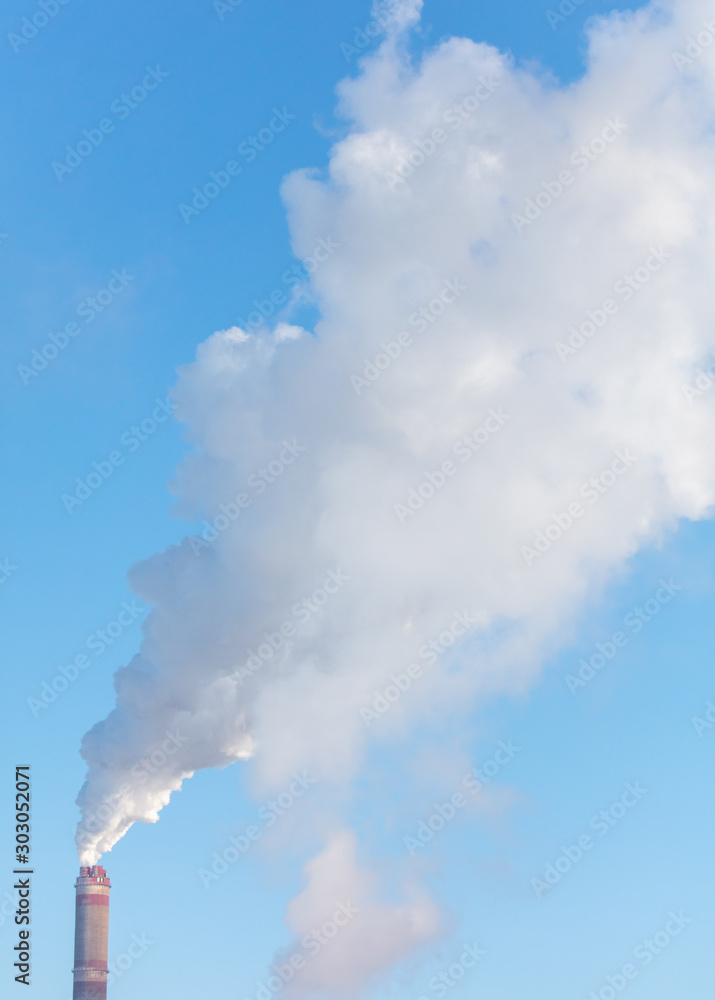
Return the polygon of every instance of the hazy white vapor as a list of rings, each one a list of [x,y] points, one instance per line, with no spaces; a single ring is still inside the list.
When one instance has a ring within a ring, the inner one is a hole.
[[[520,689],[535,678],[542,657],[580,606],[631,555],[685,518],[706,517],[715,499],[715,393],[684,391],[712,359],[715,337],[712,297],[715,47],[696,57],[682,54],[710,11],[702,0],[680,1],[601,19],[591,27],[588,72],[569,87],[516,66],[496,49],[467,39],[449,39],[411,66],[396,30],[338,91],[348,134],[333,148],[326,173],[297,172],[283,186],[295,253],[302,258],[323,247],[310,283],[322,316],[313,333],[282,323],[258,336],[231,328],[209,337],[180,377],[175,397],[192,447],[176,481],[182,515],[206,519],[203,532],[133,568],[132,587],[152,608],[140,654],[117,675],[117,708],[84,739],[89,779],[80,793],[82,857],[89,861],[110,848],[135,820],[153,821],[185,776],[255,754],[262,783],[275,789],[298,767],[340,784],[358,772],[368,738],[459,708],[480,693]],[[380,968],[438,926],[421,902],[414,909],[381,917],[395,930]],[[356,928],[312,967],[322,989],[353,989],[352,959],[340,958],[346,981],[331,963],[359,935]],[[472,622],[472,634],[490,637],[489,655],[465,657],[441,638],[459,613]],[[413,663],[422,669],[388,712],[378,710],[384,690]],[[324,866],[348,864],[345,838],[316,859],[309,886],[318,885]],[[292,904],[292,925],[299,934],[312,897],[312,888]],[[420,12],[415,0],[396,17],[408,27]],[[161,750],[170,734],[180,734],[173,754]],[[139,762],[164,753],[165,759],[150,771]]]
[[[294,971],[283,993],[291,998],[320,995],[350,996],[366,986],[375,975],[385,971],[415,948],[432,938],[439,931],[439,918],[436,905],[415,889],[411,892],[407,902],[398,905],[380,901],[376,894],[376,878],[357,865],[355,838],[345,831],[331,836],[325,849],[306,865],[307,886],[288,906],[287,923],[296,936],[295,943],[276,958],[277,972],[285,971],[292,958]]]

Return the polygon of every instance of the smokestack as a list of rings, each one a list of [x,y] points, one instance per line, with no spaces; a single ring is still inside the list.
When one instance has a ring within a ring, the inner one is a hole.
[[[73,1000],[106,1000],[107,992],[108,926],[110,881],[103,866],[82,866],[76,884],[76,902]]]

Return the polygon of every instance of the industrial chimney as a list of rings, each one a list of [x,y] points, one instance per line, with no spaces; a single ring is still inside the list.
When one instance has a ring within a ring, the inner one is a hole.
[[[108,968],[108,929],[110,881],[103,866],[81,866],[79,876],[75,884],[76,893],[75,942],[73,1000],[106,1000]]]

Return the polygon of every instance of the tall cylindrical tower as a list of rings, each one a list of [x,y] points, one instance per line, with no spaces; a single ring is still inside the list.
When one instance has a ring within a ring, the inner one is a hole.
[[[107,993],[108,929],[110,881],[103,866],[82,866],[76,884],[76,904],[73,1000],[106,1000]]]

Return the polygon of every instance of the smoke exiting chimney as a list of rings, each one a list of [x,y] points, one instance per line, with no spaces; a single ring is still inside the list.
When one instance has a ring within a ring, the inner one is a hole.
[[[110,881],[103,866],[82,866],[76,884],[76,904],[73,1000],[107,1000],[107,979],[109,899]]]

